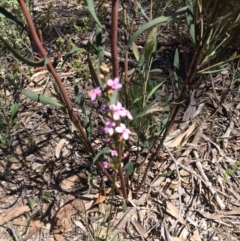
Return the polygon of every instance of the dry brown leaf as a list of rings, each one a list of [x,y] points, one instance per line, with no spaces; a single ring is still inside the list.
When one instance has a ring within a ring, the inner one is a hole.
[[[0,215],[0,225],[2,225],[11,220],[25,213],[26,212],[28,212],[32,210],[28,207],[30,206],[17,206],[11,209],[6,211]]]
[[[186,225],[186,223],[181,215],[179,215],[179,211],[177,207],[175,206],[170,202],[166,202],[167,206],[167,209],[166,210],[170,215],[179,220],[179,222],[183,224],[184,225]]]
[[[172,237],[173,241],[186,241],[181,238],[176,237]]]
[[[148,233],[144,227],[143,227],[139,221],[135,220],[131,221],[131,222],[133,226],[134,226],[138,233],[138,234],[142,236],[146,239],[148,238]]]
[[[30,227],[28,233],[26,237],[25,238],[24,237],[22,241],[26,241],[32,237],[38,230],[38,228],[36,227]]]
[[[178,136],[174,139],[166,143],[167,146],[170,147],[178,147],[179,145],[184,146],[187,142],[188,139],[195,129],[196,123],[193,123],[185,132]]]
[[[221,219],[225,217],[227,215],[214,214],[206,212],[202,212],[201,210],[201,212],[197,210],[195,210],[199,212],[199,214],[208,219],[213,220],[216,222],[221,223],[219,224],[223,224],[229,227],[233,227],[234,226],[230,224],[222,221]]]
[[[76,183],[79,179],[79,176],[78,175],[75,175],[71,176],[61,181],[60,185],[61,189],[66,191],[67,190],[73,188],[75,185],[75,181]]]
[[[73,223],[82,230],[82,231],[87,232],[86,228],[85,227],[82,223],[82,222],[77,220],[73,220]]]
[[[63,236],[62,234],[54,233],[54,237],[56,241],[67,241]]]
[[[97,199],[93,204],[94,205],[104,202],[106,198],[107,197],[100,194],[99,195]]]
[[[31,227],[35,227],[39,229],[40,228],[47,230],[50,230],[51,229],[51,225],[50,223],[44,224],[39,220],[33,220],[35,221],[31,221],[29,225]],[[28,225],[28,221],[20,220],[14,219],[16,220],[11,221],[13,225],[22,226],[26,226]]]
[[[55,220],[53,233],[56,240],[59,241],[65,240],[65,238],[59,233],[63,233],[72,231],[72,223],[71,219],[72,211],[73,206],[72,203],[74,200],[73,198],[72,200],[68,200],[59,210],[56,216]]]
[[[91,201],[85,204],[85,209],[86,211],[90,209],[91,209],[91,208],[93,205],[94,201],[92,199]]]
[[[197,229],[192,233],[194,234],[190,237],[190,241],[201,241],[201,240],[198,229]]]
[[[63,139],[61,139],[57,145],[55,150],[55,154],[56,158],[59,158],[60,156],[61,151],[65,143],[67,143],[67,140]]]

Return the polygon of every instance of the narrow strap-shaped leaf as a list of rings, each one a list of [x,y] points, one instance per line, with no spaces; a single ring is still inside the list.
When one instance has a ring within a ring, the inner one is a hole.
[[[0,39],[6,46],[17,59],[29,65],[30,66],[36,67],[40,67],[46,65],[47,63],[47,59],[45,58],[39,61],[33,61],[28,59],[24,57],[9,44],[1,35],[0,38]]]
[[[30,91],[24,90],[21,92],[29,98],[35,101],[39,102],[43,104],[47,104],[58,107],[65,107],[62,104],[57,101],[50,98],[41,94]]]
[[[26,29],[23,23],[21,22],[13,15],[4,8],[2,7],[0,7],[0,17],[4,18],[2,17],[4,17],[14,22],[20,26],[25,30],[26,30]]]
[[[99,26],[101,29],[102,27],[102,26],[98,19],[94,9],[94,1],[92,0],[86,0],[87,5],[90,13],[96,22]]]
[[[122,58],[124,57],[129,48],[132,44],[142,33],[151,28],[155,26],[156,25],[162,24],[167,22],[176,17],[184,13],[189,10],[189,7],[187,6],[185,6],[174,13],[168,17],[164,16],[159,17],[152,20],[142,26],[139,30],[134,33],[128,42],[128,43],[125,49],[122,54]]]
[[[110,153],[111,150],[110,147],[104,147],[101,151],[97,153],[93,160],[93,165],[99,157],[104,154]]]

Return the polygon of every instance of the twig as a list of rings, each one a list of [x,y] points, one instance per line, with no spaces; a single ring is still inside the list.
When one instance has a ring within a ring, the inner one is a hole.
[[[226,206],[220,198],[218,194],[217,195],[217,191],[212,188],[210,182],[207,177],[204,171],[203,170],[201,163],[202,162],[196,162],[196,167],[197,165],[198,170],[200,173],[205,182],[208,183],[208,184],[210,191],[214,197],[216,201],[220,207],[221,209],[225,209],[226,207]],[[196,150],[195,151],[194,149],[193,154],[196,157],[194,158],[199,158],[199,156]]]
[[[7,225],[10,230],[11,230],[12,234],[14,237],[15,241],[19,241],[18,236],[17,236],[14,228],[12,224],[13,223],[7,222]]]
[[[180,209],[179,207],[179,214],[177,220],[177,222],[176,221],[175,225],[173,225],[170,231],[174,229],[179,219],[181,215],[183,209],[182,205],[181,196],[181,188],[182,190],[181,183],[181,177],[180,175],[177,161],[172,154],[169,148],[164,144],[164,146],[168,153],[172,159],[175,165],[176,171],[177,171],[178,179],[178,191],[179,205]]]

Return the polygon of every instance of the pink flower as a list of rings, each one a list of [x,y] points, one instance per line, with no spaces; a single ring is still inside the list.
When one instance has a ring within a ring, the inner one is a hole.
[[[107,86],[112,87],[110,88],[114,90],[122,88],[122,84],[120,82],[119,84],[119,79],[117,76],[116,79],[115,77],[113,81],[112,79],[107,80]]]
[[[125,141],[126,140],[128,139],[130,134],[131,134],[130,130],[126,128],[125,124],[121,123],[120,122],[120,126],[117,126],[115,129],[116,132],[121,134],[121,139],[122,137]]]
[[[110,164],[109,162],[103,162],[103,165],[105,169],[109,168]]]
[[[105,127],[103,128],[103,132],[106,134],[111,135],[109,136],[113,135],[114,131],[114,127],[116,126],[116,123],[108,119],[105,121]]]
[[[125,109],[125,113],[128,118],[128,119],[132,120],[133,118],[131,114],[128,110]]]
[[[100,107],[101,112],[102,111],[106,111],[108,108],[106,104],[102,104]]]
[[[109,106],[109,108],[112,112],[113,118],[115,120],[120,120],[121,117],[126,117],[126,116],[130,119],[132,119],[132,116],[130,112],[123,107],[122,108],[122,104],[119,102],[118,101],[116,105],[113,104]]]
[[[121,116],[125,115],[124,114],[122,105],[119,101],[117,104],[118,105],[111,104],[109,107],[109,108],[112,112],[113,118],[115,120],[119,120]]]
[[[118,152],[116,150],[112,150],[111,153],[112,158],[113,157],[116,156],[117,157],[118,156]]]
[[[102,92],[100,87],[98,87],[88,92],[88,94],[92,101],[93,101],[97,98],[96,97],[101,95],[101,91]]]

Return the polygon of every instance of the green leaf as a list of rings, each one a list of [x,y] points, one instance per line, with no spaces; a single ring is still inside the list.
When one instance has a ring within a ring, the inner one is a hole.
[[[174,61],[174,67],[179,70],[179,54],[178,49],[175,50]]]
[[[47,59],[45,58],[39,61],[33,61],[28,59],[24,57],[16,50],[10,45],[8,40],[5,40],[0,34],[0,39],[6,46],[17,59],[29,65],[30,66],[36,67],[43,66],[47,63]]]
[[[110,241],[118,241],[118,236],[114,236],[112,240]]]
[[[97,63],[98,70],[100,73],[99,69],[100,71],[100,67],[102,63],[104,56],[104,49],[102,39],[101,30],[97,25],[96,28],[96,43],[97,47],[98,59],[98,65]]]
[[[133,35],[130,39],[124,51],[123,50],[122,58],[124,57],[126,52],[133,43],[142,33],[158,24],[165,23],[171,19],[171,17],[168,17],[163,16],[156,18],[145,24],[136,32]]]
[[[42,199],[47,202],[50,202],[52,200],[52,196],[50,194],[46,193],[44,193]]]
[[[180,15],[188,11],[189,7],[187,6],[185,6],[174,13],[168,17],[164,16],[159,17],[152,20],[142,26],[139,30],[134,33],[128,42],[128,43],[122,54],[122,58],[124,57],[129,48],[132,44],[142,33],[151,28],[157,25],[161,24],[166,23],[179,15]]]
[[[33,199],[34,198],[29,197],[28,199],[27,197],[27,199],[28,204],[30,208],[32,211],[34,207],[34,203],[35,203]]]
[[[2,7],[0,7],[0,18],[6,18],[14,22],[20,26],[25,30],[27,29],[25,28],[23,23],[21,22],[13,15],[4,8]]]
[[[88,65],[90,72],[91,78],[93,82],[93,86],[96,87],[101,86],[102,88],[102,84],[103,85],[101,80],[100,78],[98,79],[96,71],[95,71],[90,59],[89,57],[88,59]]]
[[[146,62],[149,62],[152,55],[156,50],[157,46],[157,27],[154,27],[149,33],[145,44],[144,47],[143,52],[144,58]]]
[[[157,69],[153,69],[149,72],[152,73],[162,73],[164,71],[162,69],[156,68]]]
[[[11,119],[14,120],[12,119],[16,118],[17,113],[18,111],[18,107],[19,107],[18,103],[13,103],[11,107]]]
[[[61,69],[63,67],[66,62],[72,55],[73,54],[81,49],[82,48],[80,48],[75,45],[72,47],[72,48],[67,54],[61,66]]]
[[[86,0],[86,3],[88,7],[88,9],[93,18],[99,26],[101,29],[102,27],[102,26],[98,19],[96,14],[95,12],[94,5],[94,1],[92,0]]]
[[[154,94],[165,81],[164,81],[160,83],[154,87],[148,95],[146,101],[147,102]]]
[[[139,61],[140,57],[140,55],[136,44],[135,43],[134,41],[132,44],[132,46],[133,52],[136,60]]]
[[[127,163],[123,169],[125,171],[126,171],[125,175],[125,179],[126,179],[133,173],[134,169],[134,163],[130,161],[130,162]]]
[[[91,114],[89,119],[88,115],[85,115],[84,120],[84,127],[87,133],[87,136],[90,141],[92,137],[92,132],[93,128],[91,120]]]
[[[32,100],[39,102],[43,104],[47,104],[58,107],[65,107],[62,104],[57,101],[50,98],[41,94],[40,94],[33,92],[25,90],[23,90],[22,93]]]
[[[195,24],[191,24],[189,30],[190,35],[192,40],[194,44],[196,44],[195,37]]]
[[[78,86],[78,85],[75,80],[73,80],[74,86],[74,92],[77,104],[80,106],[84,114],[85,116],[86,114],[86,109],[83,96],[80,92]]]
[[[110,104],[116,104],[118,95],[118,90],[114,90],[114,91],[110,99]]]
[[[111,148],[109,147],[104,147],[102,150],[97,153],[93,160],[93,165],[99,157],[104,154],[110,153],[111,152]]]
[[[126,212],[127,210],[127,205],[125,200],[124,199],[122,206],[123,211]]]
[[[162,107],[159,107],[157,103],[152,103],[139,109],[135,111],[133,111],[132,116],[133,114],[133,118],[134,120],[150,113],[161,111],[162,111]]]

